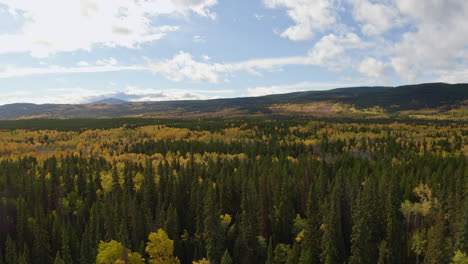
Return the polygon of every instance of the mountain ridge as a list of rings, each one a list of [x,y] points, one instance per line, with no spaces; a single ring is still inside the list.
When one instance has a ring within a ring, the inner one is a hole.
[[[106,98],[96,101],[90,103],[129,103],[129,101],[124,100],[116,98]]]
[[[309,91],[251,97],[226,98],[203,100],[191,100],[143,102],[109,103],[95,102],[87,104],[44,104],[40,105],[25,103],[12,104],[0,106],[0,120],[43,118],[67,119],[74,118],[106,118],[129,117],[157,117],[166,118],[203,117],[224,117],[277,114],[288,115],[298,114],[305,115],[340,115],[353,113],[358,114],[371,114],[375,116],[409,112],[413,114],[430,109],[449,111],[456,109],[461,109],[459,115],[465,115],[468,99],[468,84],[425,83],[425,84],[408,85],[395,87],[383,86],[368,86],[345,88],[339,88],[323,91]]]

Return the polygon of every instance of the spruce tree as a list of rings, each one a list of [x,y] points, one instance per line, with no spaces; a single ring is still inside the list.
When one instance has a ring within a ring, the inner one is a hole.
[[[221,264],[231,264],[233,263],[230,255],[227,249],[226,249],[221,260]]]
[[[224,245],[223,244],[223,238],[222,229],[221,225],[218,211],[216,207],[216,191],[213,184],[209,181],[206,187],[207,189],[204,208],[205,214],[205,218],[204,223],[205,227],[207,255],[210,262],[215,264],[219,263],[222,257]]]

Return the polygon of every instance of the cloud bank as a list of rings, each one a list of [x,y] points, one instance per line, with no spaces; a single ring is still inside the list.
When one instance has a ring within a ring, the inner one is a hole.
[[[94,46],[117,47],[123,47],[133,49],[139,48],[141,44],[161,39],[169,33],[178,30],[178,25],[156,25],[152,23],[152,18],[164,15],[179,16],[187,16],[191,13],[210,18],[215,20],[216,14],[209,9],[217,4],[217,0],[150,0],[146,1],[126,0],[99,1],[91,0],[43,0],[39,1],[21,0],[0,0],[0,4],[5,5],[10,14],[23,22],[17,33],[0,35],[0,53],[7,53],[28,52],[31,56],[40,58],[47,57],[58,52],[69,52],[79,50],[85,50],[90,51]]]

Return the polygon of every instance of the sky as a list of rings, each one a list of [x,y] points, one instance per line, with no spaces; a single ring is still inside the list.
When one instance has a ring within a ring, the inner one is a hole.
[[[171,0],[0,0],[0,105],[14,103],[87,103],[110,97],[133,101],[146,101],[200,99],[264,95],[309,90],[323,90],[341,87],[385,85],[392,86],[428,82],[464,83],[468,80],[468,1],[462,0]]]

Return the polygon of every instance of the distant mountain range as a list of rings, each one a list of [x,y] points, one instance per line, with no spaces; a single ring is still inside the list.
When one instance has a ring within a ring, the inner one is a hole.
[[[93,102],[96,103],[130,103],[127,101],[115,98],[107,98]]]
[[[253,97],[205,100],[172,101],[152,102],[128,102],[120,99],[110,98],[87,104],[45,104],[41,105],[31,104],[12,104],[0,106],[0,120],[43,118],[56,118],[60,119],[81,118],[149,117],[162,118],[180,118],[225,117],[293,115],[331,117],[353,117],[374,118],[397,117],[451,119],[468,120],[468,84],[429,83],[425,84],[391,87],[365,87],[343,88],[325,91],[311,91]]]

